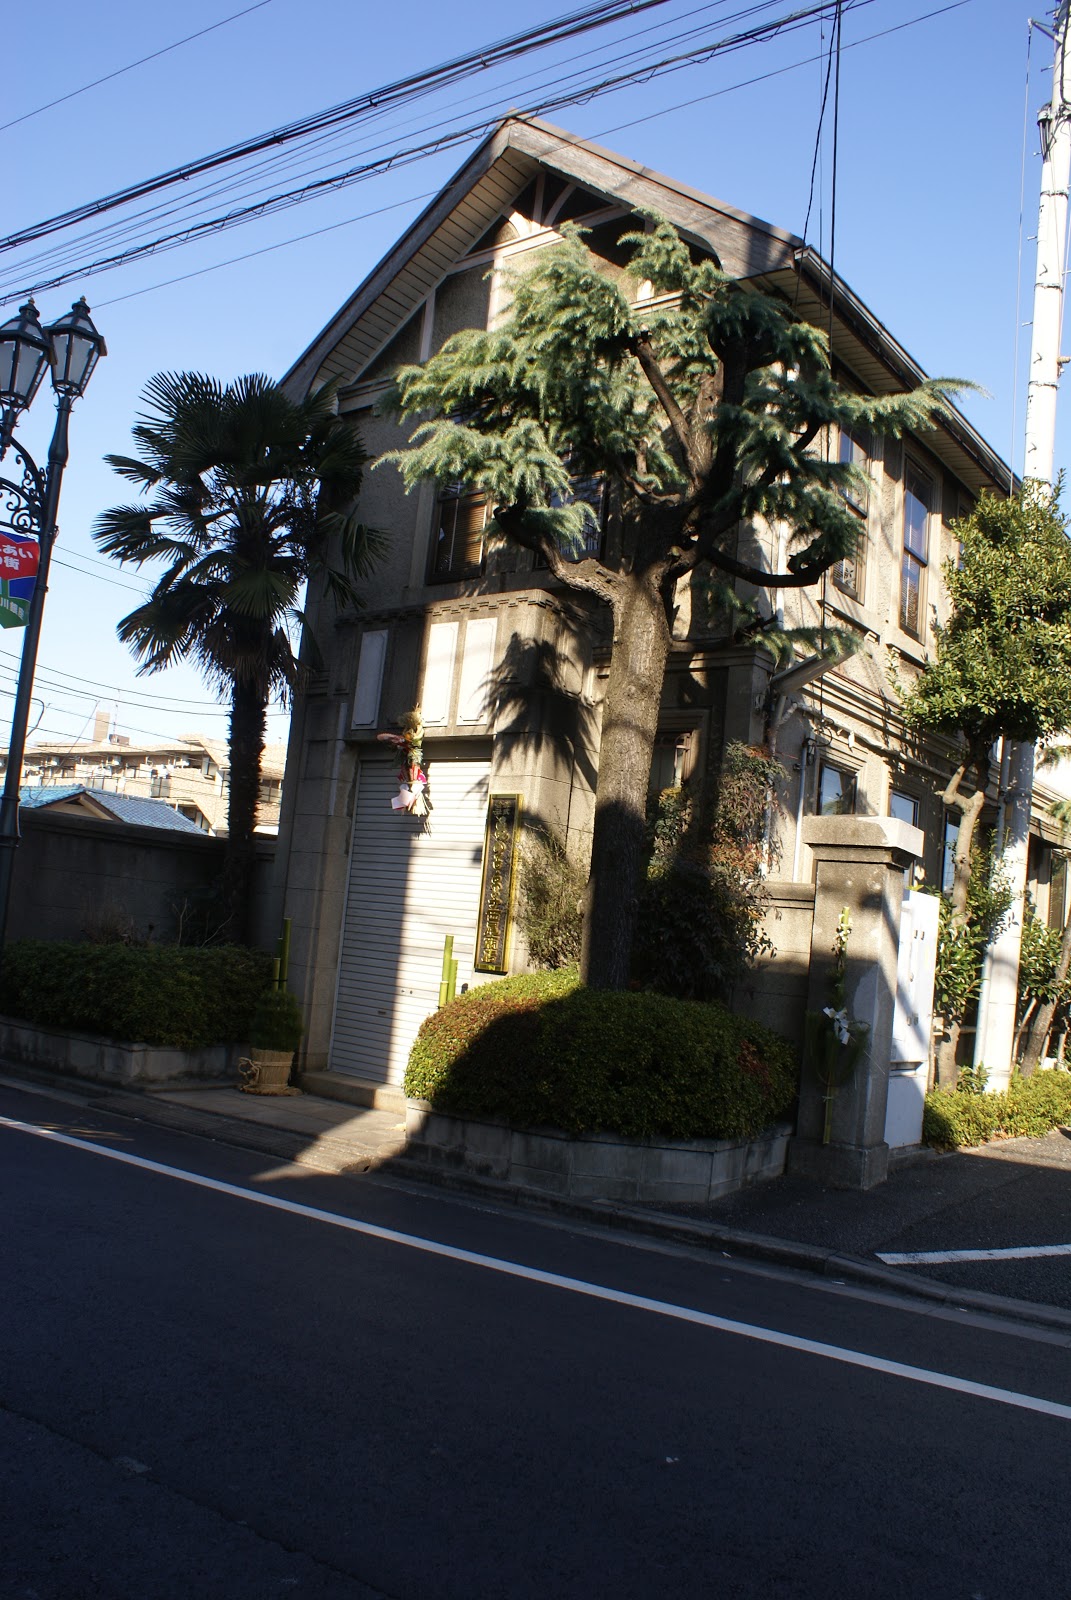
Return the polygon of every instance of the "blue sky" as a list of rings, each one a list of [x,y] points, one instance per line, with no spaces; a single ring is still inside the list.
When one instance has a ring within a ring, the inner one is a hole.
[[[1028,81],[1026,0],[969,0],[908,27],[941,0],[871,0],[844,16],[839,121],[836,257],[838,271],[929,373],[968,378],[983,387],[963,408],[1002,456],[1021,464],[1025,358],[1031,286],[1039,172],[1036,108],[1048,98],[1051,43],[1035,30]],[[114,628],[145,581],[101,561],[90,534],[97,513],[129,495],[101,458],[125,450],[144,384],[156,370],[202,370],[226,379],[255,370],[280,376],[463,159],[468,145],[158,256],[38,294],[46,322],[84,291],[110,350],[73,415],[71,452],[40,655],[38,735],[75,739],[90,729],[97,698],[133,738],[194,730],[223,738],[227,717],[191,668],[140,679]],[[565,12],[570,0],[528,0],[511,8],[412,0],[403,8],[357,6],[341,0],[267,0],[233,22],[1,132],[6,225],[11,230]],[[804,227],[828,40],[814,23],[783,38],[552,114],[554,122],[798,233]],[[37,80],[7,78],[6,122],[240,11],[244,0],[190,0],[180,9],[109,0],[90,14],[66,0],[38,0],[28,60],[42,64]],[[530,103],[567,69],[599,67],[626,48],[700,27],[712,41],[747,25],[742,7],[673,0],[657,10],[458,86],[383,123],[375,139],[403,144],[425,126]],[[831,144],[828,110],[808,239],[829,255]],[[21,633],[0,634],[0,726],[6,729]],[[21,431],[43,459],[53,419],[47,383]],[[1062,395],[1056,464],[1071,454],[1071,399]],[[1,278],[14,288],[36,280],[7,260]],[[1027,98],[1024,226],[1020,230],[1020,194]],[[376,142],[367,130],[331,157]],[[285,716],[275,715],[270,737],[285,737]]]

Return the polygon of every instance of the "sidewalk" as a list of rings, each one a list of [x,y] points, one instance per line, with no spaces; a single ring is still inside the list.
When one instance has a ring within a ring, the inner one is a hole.
[[[255,1150],[326,1172],[344,1175],[384,1174],[595,1223],[924,1296],[929,1299],[1022,1316],[1071,1331],[1071,1129],[1057,1130],[1043,1139],[1012,1140],[949,1155],[927,1151],[895,1168],[885,1185],[865,1193],[828,1189],[791,1175],[745,1189],[705,1207],[644,1207],[605,1202],[575,1202],[405,1160],[404,1120],[397,1111],[376,1111],[313,1095],[257,1096],[233,1088],[197,1087],[150,1093],[114,1090],[65,1078],[62,1090],[76,1091],[98,1109]],[[18,1088],[58,1086],[61,1080],[7,1068],[6,1081]],[[952,1259],[904,1261],[922,1252]]]

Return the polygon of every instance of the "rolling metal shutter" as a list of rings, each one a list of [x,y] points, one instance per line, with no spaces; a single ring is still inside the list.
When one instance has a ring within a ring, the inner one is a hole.
[[[391,811],[390,799],[397,793],[397,761],[362,761],[359,779],[330,1062],[331,1069],[372,1081],[401,1085],[410,1048],[422,1020],[437,1007],[445,935],[453,934],[459,984],[472,983],[490,761],[432,758],[430,769],[431,816],[426,821]]]

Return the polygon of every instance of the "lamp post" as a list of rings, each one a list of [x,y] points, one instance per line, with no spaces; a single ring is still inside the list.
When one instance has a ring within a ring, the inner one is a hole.
[[[0,809],[0,962],[5,940],[15,855],[19,840],[19,791],[52,548],[56,538],[58,506],[63,473],[68,457],[68,422],[73,404],[84,392],[98,359],[107,353],[103,338],[93,324],[84,297],[53,325],[43,329],[32,298],[20,309],[18,315],[0,326],[0,474],[11,470],[3,464],[9,454],[15,465],[14,477],[0,476],[0,575],[32,576],[36,554],[36,581],[25,612],[25,628]],[[44,472],[15,436],[15,425],[33,400],[48,366],[57,400],[57,416]]]

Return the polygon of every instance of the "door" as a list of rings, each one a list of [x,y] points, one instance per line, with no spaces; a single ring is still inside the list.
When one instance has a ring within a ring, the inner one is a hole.
[[[392,810],[390,802],[398,790],[396,759],[363,761],[359,775],[330,1062],[331,1069],[372,1081],[401,1085],[413,1040],[423,1019],[437,1007],[445,936],[453,933],[459,985],[472,982],[489,777],[489,760],[452,760],[431,756],[429,769],[431,812],[425,820]]]

